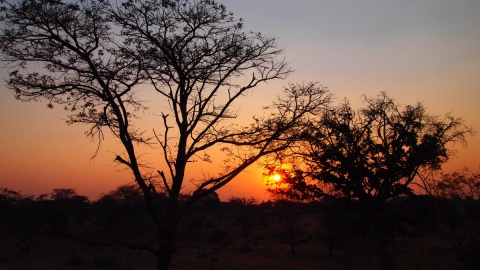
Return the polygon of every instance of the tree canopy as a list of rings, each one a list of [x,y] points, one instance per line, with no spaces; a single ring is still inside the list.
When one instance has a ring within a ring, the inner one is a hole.
[[[305,195],[322,197],[331,194],[338,194],[356,200],[382,203],[397,196],[411,194],[411,185],[421,169],[431,169],[436,170],[455,153],[454,144],[466,144],[466,136],[474,131],[465,125],[463,120],[448,114],[444,116],[429,115],[421,103],[403,106],[398,104],[384,92],[374,98],[364,97],[365,107],[355,111],[346,100],[338,106],[325,111],[316,119],[309,122],[310,124],[304,133],[298,135],[299,141],[296,146],[283,153],[284,158],[278,161],[301,165],[284,173],[288,190]],[[268,168],[275,170],[275,165]]]

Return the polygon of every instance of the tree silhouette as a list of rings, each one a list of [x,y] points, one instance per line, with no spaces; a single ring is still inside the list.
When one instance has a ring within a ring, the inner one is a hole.
[[[236,223],[242,227],[242,233],[244,242],[243,249],[246,252],[251,250],[248,244],[248,238],[252,229],[256,226],[259,219],[258,207],[258,201],[252,197],[248,198],[240,197],[231,197],[228,202],[232,206],[236,207],[238,212],[235,216]]]
[[[427,223],[438,231],[442,237],[446,239],[453,248],[464,265],[468,269],[480,269],[480,260],[477,255],[480,250],[480,172],[472,172],[466,169],[452,173],[442,173],[438,176],[432,173],[422,174],[422,181],[421,185],[429,196],[429,202],[427,210],[431,221]]]
[[[339,193],[345,197],[357,201],[369,226],[373,238],[382,257],[383,269],[391,269],[391,263],[387,247],[389,236],[384,208],[387,201],[395,197],[412,194],[411,185],[421,169],[440,169],[441,165],[454,153],[450,146],[455,143],[465,143],[465,136],[473,132],[471,128],[466,127],[461,119],[448,115],[444,117],[429,115],[422,104],[403,106],[397,104],[383,92],[375,98],[364,97],[365,107],[355,112],[346,101],[336,108],[326,111],[315,120],[310,122],[307,132],[298,135],[300,142],[283,154],[277,161],[302,165],[294,167],[292,177],[286,177],[291,183],[286,183],[286,194],[292,194],[296,196],[313,196],[319,198]]]
[[[14,0],[5,2],[2,12],[4,27],[0,34],[0,47],[3,59],[11,69],[8,87],[14,90],[18,99],[25,100],[47,99],[51,108],[58,103],[69,112],[68,123],[83,123],[89,127],[86,135],[102,140],[104,130],[110,131],[122,144],[124,152],[116,154],[116,161],[128,168],[142,191],[147,208],[155,224],[158,242],[157,247],[146,244],[144,248],[157,256],[157,269],[167,269],[174,251],[175,237],[179,216],[179,200],[189,164],[194,161],[210,162],[214,159],[209,152],[214,150],[225,155],[215,159],[224,169],[216,176],[206,175],[192,179],[196,186],[185,205],[189,205],[224,186],[243,170],[264,156],[285,148],[292,143],[291,137],[299,126],[298,120],[329,101],[327,90],[315,84],[289,86],[285,90],[286,98],[273,104],[274,113],[265,118],[255,118],[250,126],[240,127],[232,122],[237,116],[234,105],[250,90],[264,82],[284,78],[292,72],[282,57],[283,51],[277,47],[275,39],[263,37],[260,33],[244,32],[242,20],[235,19],[224,6],[208,0],[157,0],[125,1],[114,7],[107,1]],[[160,149],[163,160],[156,180],[151,169],[139,160],[138,144],[154,145]],[[141,112],[148,109],[141,97],[147,90],[156,94],[151,109],[160,110],[159,127],[141,127],[137,120]],[[149,135],[147,131],[153,128],[155,132]]]
[[[131,204],[136,203],[142,200],[142,190],[136,185],[132,183],[133,184],[127,184],[119,186],[113,190],[101,196],[100,200],[112,200],[116,202],[127,204]]]
[[[78,196],[75,190],[76,189],[68,188],[56,188],[51,192],[50,197],[53,200],[66,200],[71,199]]]
[[[279,198],[277,198],[274,203],[274,207],[278,212],[281,218],[282,222],[285,227],[291,254],[295,254],[295,247],[298,243],[299,238],[300,234],[305,227],[310,224],[305,224],[302,222],[303,216],[304,206],[301,202]]]

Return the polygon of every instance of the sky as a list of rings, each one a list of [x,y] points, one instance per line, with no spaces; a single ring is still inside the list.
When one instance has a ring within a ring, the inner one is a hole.
[[[440,115],[447,113],[463,118],[467,124],[480,131],[480,0],[417,0],[413,1],[359,0],[299,0],[295,1],[277,0],[218,0],[238,18],[245,19],[245,30],[251,30],[276,38],[279,46],[284,48],[287,60],[295,71],[287,80],[262,85],[248,96],[240,106],[240,112],[259,110],[262,104],[258,101],[273,101],[285,84],[316,81],[329,88],[337,99],[348,98],[354,107],[362,106],[361,95],[374,96],[383,90],[400,104],[413,104],[419,101],[423,103],[429,113]],[[114,162],[115,152],[121,145],[108,136],[98,155],[92,160],[97,145],[85,137],[86,126],[66,125],[64,112],[60,109],[48,109],[45,102],[21,102],[14,99],[13,93],[1,84],[0,92],[0,186],[30,194],[48,193],[54,188],[76,188],[77,193],[94,199],[120,185],[131,182],[132,177]],[[246,197],[255,197],[260,200],[268,199],[261,168],[254,165],[218,192],[223,200],[231,196]],[[480,135],[469,137],[467,149],[459,147],[458,152],[443,168],[447,172],[467,167],[478,171],[480,163]],[[0,76],[3,80],[7,77],[7,70],[1,69]]]

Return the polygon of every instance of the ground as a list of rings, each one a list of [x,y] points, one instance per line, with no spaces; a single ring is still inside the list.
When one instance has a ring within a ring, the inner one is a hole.
[[[196,232],[197,237],[184,238],[186,231],[180,231],[180,238],[184,239],[177,243],[177,251],[173,258],[171,269],[227,269],[231,270],[242,269],[283,269],[287,270],[314,269],[378,269],[380,261],[366,238],[358,237],[349,237],[335,236],[333,254],[329,255],[328,243],[315,226],[305,223],[299,235],[294,254],[291,253],[289,243],[285,235],[285,228],[282,223],[272,219],[268,226],[258,226],[246,231],[241,227],[230,224],[228,228],[223,228],[224,236],[218,241],[209,240],[210,229],[206,225]],[[0,269],[79,269],[154,269],[155,265],[154,257],[145,251],[141,252],[123,247],[105,246],[96,246],[55,237],[39,232],[31,232],[4,227],[0,235]],[[435,237],[423,238],[398,238],[390,245],[390,249],[395,269],[462,269],[460,262],[447,242]],[[245,232],[247,232],[247,246],[245,246]],[[190,239],[197,239],[193,243]]]

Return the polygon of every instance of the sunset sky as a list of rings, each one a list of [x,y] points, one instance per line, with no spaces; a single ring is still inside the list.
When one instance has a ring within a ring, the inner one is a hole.
[[[431,114],[444,114],[449,112],[464,119],[468,125],[480,131],[480,0],[428,0],[404,1],[364,0],[327,1],[319,0],[220,0],[236,17],[245,19],[245,31],[251,30],[277,38],[279,46],[285,49],[287,60],[296,71],[285,81],[278,81],[262,85],[239,105],[241,111],[260,111],[262,103],[257,101],[273,101],[287,83],[317,81],[328,87],[338,99],[348,98],[354,107],[361,106],[360,98],[362,94],[373,96],[384,90],[400,104],[413,104],[420,100]],[[0,186],[30,194],[48,193],[54,188],[76,188],[78,193],[94,198],[132,180],[130,174],[114,163],[116,149],[120,149],[120,144],[110,138],[106,140],[96,158],[91,160],[97,146],[84,136],[85,126],[66,126],[65,114],[60,108],[48,109],[45,102],[23,103],[14,99],[13,94],[1,84],[0,89]],[[252,166],[248,171],[240,176],[219,192],[223,200],[231,196],[255,197],[261,200],[268,199],[261,170],[258,166]],[[468,138],[468,149],[459,148],[458,155],[443,166],[447,172],[466,166],[478,171],[480,163],[480,135]],[[0,75],[4,80],[7,76],[7,70],[1,69]]]

